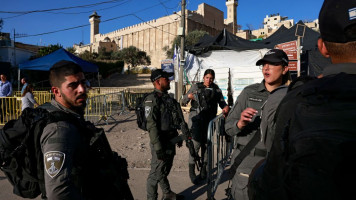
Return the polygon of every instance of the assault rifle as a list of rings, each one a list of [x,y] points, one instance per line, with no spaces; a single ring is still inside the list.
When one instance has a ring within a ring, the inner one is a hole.
[[[186,122],[185,122],[182,110],[179,104],[177,102],[176,107],[176,108],[178,115],[178,116],[180,119],[181,120],[180,125],[181,130],[184,137],[183,137],[186,142],[186,146],[188,147],[190,155],[193,157],[196,167],[197,165],[197,170],[200,171],[202,167],[202,164],[201,159],[197,153],[194,148],[194,145],[192,139],[192,135],[190,131]]]
[[[196,112],[197,110],[197,114],[199,114],[201,111],[202,110],[201,107],[198,94],[197,93],[196,91],[194,94],[193,92],[194,99],[197,103],[198,104],[197,108]]]

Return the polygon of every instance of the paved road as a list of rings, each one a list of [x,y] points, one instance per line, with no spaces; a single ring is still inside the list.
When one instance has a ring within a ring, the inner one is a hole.
[[[207,189],[206,185],[200,185],[196,186],[191,183],[188,176],[188,171],[172,171],[168,178],[170,182],[172,190],[177,193],[184,194],[186,200],[195,200],[193,199],[203,200],[207,199],[207,195],[206,190]],[[149,169],[141,169],[129,169],[130,177],[129,184],[132,191],[133,195],[136,200],[142,200],[146,199],[146,180],[148,176]],[[12,188],[10,184],[7,180],[4,174],[0,170],[0,200],[20,200],[24,198],[18,197],[12,193]],[[220,200],[226,198],[224,190],[227,186],[228,182],[224,181],[218,188],[218,190],[215,196],[215,199]],[[161,198],[162,194],[159,188],[159,199]],[[36,200],[40,200],[39,196]]]

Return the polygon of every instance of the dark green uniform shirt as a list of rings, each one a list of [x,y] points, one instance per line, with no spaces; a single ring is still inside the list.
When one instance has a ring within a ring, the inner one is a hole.
[[[233,136],[247,136],[245,137],[239,137],[238,142],[239,144],[246,145],[253,135],[250,133],[255,133],[258,127],[252,128],[252,132],[247,133],[243,132],[237,127],[237,123],[240,118],[241,112],[250,107],[258,111],[257,117],[261,112],[261,107],[268,97],[269,93],[265,87],[264,82],[265,81],[261,81],[263,82],[250,85],[244,88],[244,89],[240,94],[237,99],[233,107],[230,111],[225,123],[225,130],[228,135]],[[264,149],[264,145],[258,144],[258,146]],[[244,129],[248,128],[247,125]]]
[[[147,122],[146,126],[149,133],[150,139],[151,144],[152,144],[155,151],[161,150],[168,151],[172,151],[172,154],[175,154],[175,145],[170,143],[171,139],[178,135],[177,129],[173,127],[172,122],[173,122],[172,115],[172,109],[170,109],[168,104],[170,103],[172,104],[177,102],[169,96],[168,93],[163,93],[162,91],[155,89],[153,93],[150,94],[146,97],[144,105],[145,105],[145,115]]]

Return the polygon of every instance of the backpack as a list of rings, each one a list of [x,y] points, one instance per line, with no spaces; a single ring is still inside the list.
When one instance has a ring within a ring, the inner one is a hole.
[[[147,131],[147,127],[146,126],[147,122],[145,114],[145,107],[144,105],[146,97],[152,93],[146,93],[142,96],[144,97],[138,97],[136,100],[135,112],[137,117],[137,124],[139,128],[145,131]]]
[[[282,101],[276,113],[276,134],[279,134],[274,141],[271,152],[264,167],[265,171],[261,177],[266,179],[259,185],[252,184],[252,188],[249,199],[295,199],[354,199],[352,182],[356,180],[356,173],[353,165],[356,161],[356,76],[343,73],[331,76],[327,76],[321,79],[312,80],[300,87],[292,89]],[[269,187],[269,183],[277,184]],[[256,192],[252,189],[256,186]],[[258,176],[253,178],[258,180]],[[262,193],[267,191],[267,195]],[[258,198],[250,198],[254,196]]]
[[[0,133],[0,167],[13,187],[13,193],[24,198],[34,198],[42,193],[43,198],[45,196],[43,158],[42,152],[40,146],[40,138],[43,130],[46,125],[53,122],[68,120],[68,114],[61,111],[56,111],[50,112],[46,109],[40,107],[35,109],[31,108],[26,108],[18,119],[7,122]]]

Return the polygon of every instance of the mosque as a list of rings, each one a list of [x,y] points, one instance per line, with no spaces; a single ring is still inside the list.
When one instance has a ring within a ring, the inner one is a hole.
[[[89,16],[90,28],[90,44],[82,45],[84,44],[72,46],[76,49],[76,53],[81,53],[85,51],[94,52],[98,52],[100,48],[105,48],[106,51],[117,51],[130,46],[134,46],[146,52],[151,58],[151,66],[160,68],[161,60],[166,59],[166,49],[171,47],[174,39],[177,36],[180,29],[180,21],[181,11],[174,14],[120,29],[104,34],[99,32],[100,16],[95,12]],[[185,35],[194,30],[203,30],[214,36],[221,32],[224,28],[230,32],[236,34],[237,32],[237,12],[238,0],[226,0],[227,14],[227,18],[224,20],[224,12],[216,8],[205,3],[200,4],[195,11],[186,10]]]

